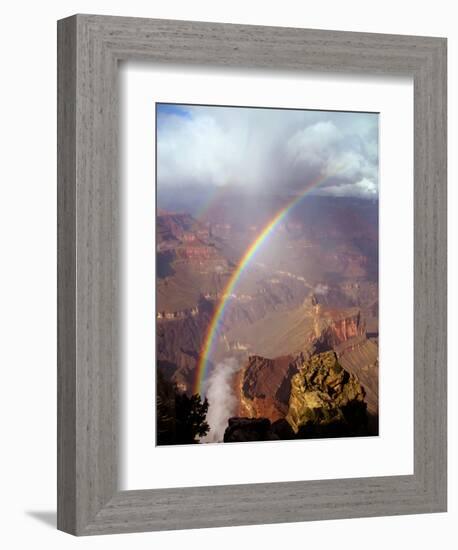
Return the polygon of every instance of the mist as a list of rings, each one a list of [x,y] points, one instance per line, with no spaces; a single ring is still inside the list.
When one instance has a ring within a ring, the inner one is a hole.
[[[232,383],[233,376],[239,369],[239,364],[234,358],[228,358],[218,364],[212,372],[209,378],[206,396],[209,402],[209,407],[206,420],[210,426],[210,430],[208,434],[200,440],[204,443],[214,443],[223,441],[224,432],[228,423],[228,419],[236,413],[237,400],[233,390]]]

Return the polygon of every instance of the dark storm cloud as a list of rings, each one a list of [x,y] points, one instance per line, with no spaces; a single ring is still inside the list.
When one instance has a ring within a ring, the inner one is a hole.
[[[220,186],[235,184],[254,191],[258,188],[280,190],[291,193],[318,178],[325,178],[315,192],[319,194],[329,194],[337,196],[376,197],[378,192],[378,118],[377,114],[293,110],[180,106],[158,105],[157,168],[159,186],[209,185]]]

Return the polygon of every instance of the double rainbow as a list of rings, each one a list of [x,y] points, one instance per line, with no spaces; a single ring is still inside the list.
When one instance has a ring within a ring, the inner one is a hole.
[[[202,395],[203,383],[206,377],[209,364],[209,360],[216,342],[218,330],[231,296],[245,269],[254,257],[268,237],[270,236],[277,226],[287,215],[289,211],[305,197],[310,191],[318,186],[328,178],[330,174],[326,174],[319,177],[306,185],[304,189],[277,212],[265,226],[243,255],[223,290],[220,299],[205,333],[204,343],[199,357],[194,386],[194,393],[198,393]]]

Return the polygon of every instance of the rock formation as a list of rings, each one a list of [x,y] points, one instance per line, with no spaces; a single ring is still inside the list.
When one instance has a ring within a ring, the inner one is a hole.
[[[285,418],[278,418],[273,422],[264,417],[259,418],[235,417],[230,419],[224,435],[224,442],[257,441],[330,437],[344,437],[369,435],[367,408],[365,401],[365,391],[355,376],[344,369],[339,363],[335,353],[331,351],[314,355],[308,359],[302,356],[294,364],[298,372],[292,376],[288,410]]]
[[[305,360],[298,368],[298,373],[291,378],[291,391],[286,419],[296,434],[301,432],[304,436],[308,434],[337,435],[354,435],[363,434],[367,429],[367,416],[364,390],[356,377],[344,369],[340,364],[335,353],[331,351],[312,356],[309,360]]]
[[[315,345],[316,349],[324,351],[330,350],[354,337],[365,336],[366,332],[365,323],[361,316],[361,311],[357,308],[348,308],[342,312],[323,307],[318,302],[314,308],[314,313],[313,317],[314,325],[314,333],[310,339]]]
[[[280,438],[273,433],[271,422],[266,418],[243,418],[235,417],[229,419],[227,428],[224,435],[224,442],[235,442],[256,441],[273,440]]]
[[[252,418],[234,417],[229,419],[228,426],[225,431],[224,438],[224,443],[233,442],[256,441],[263,441],[282,440],[295,439],[296,437],[291,427],[285,419],[280,419],[272,423],[268,418]]]
[[[289,356],[280,357],[273,359],[269,359],[256,355],[249,357],[245,367],[236,378],[236,391],[240,398],[239,414],[243,416],[266,417],[273,421],[284,417],[288,410],[288,404],[290,389],[289,381],[293,373],[297,372],[292,363],[293,358]]]

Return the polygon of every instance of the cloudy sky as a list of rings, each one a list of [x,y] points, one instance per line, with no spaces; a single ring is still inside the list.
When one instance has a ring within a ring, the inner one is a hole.
[[[157,104],[157,176],[159,189],[196,185],[214,186],[237,185],[254,192],[258,189],[290,192],[305,187],[312,179],[325,178],[314,193],[365,198],[376,198],[378,193],[378,114],[361,113],[221,107]]]

